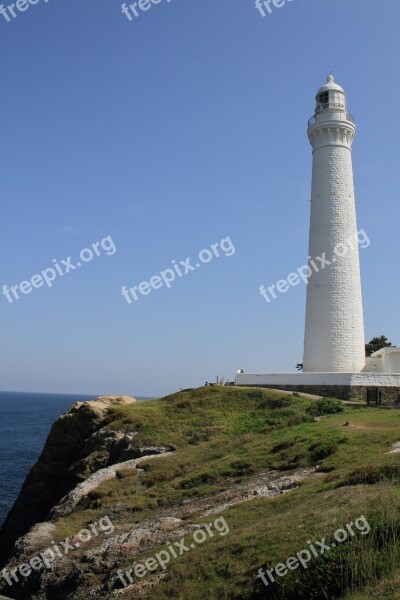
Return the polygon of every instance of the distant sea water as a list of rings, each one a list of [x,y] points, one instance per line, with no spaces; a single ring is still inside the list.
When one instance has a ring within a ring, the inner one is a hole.
[[[0,479],[1,483],[0,504],[0,528],[17,497],[26,476],[40,455],[51,427],[55,420],[76,402],[93,399],[97,396],[30,393],[8,392],[0,392]]]

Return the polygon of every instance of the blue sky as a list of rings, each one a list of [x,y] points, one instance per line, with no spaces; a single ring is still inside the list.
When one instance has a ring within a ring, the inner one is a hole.
[[[237,368],[259,371],[292,371],[302,355],[306,287],[298,285],[269,305],[259,295],[260,284],[271,285],[302,265],[307,256],[311,163],[311,150],[306,133],[308,119],[314,112],[314,95],[331,68],[348,95],[349,108],[359,126],[353,149],[358,221],[371,240],[371,246],[361,251],[366,338],[383,334],[400,345],[398,253],[398,175],[400,168],[398,101],[400,40],[399,35],[399,0],[294,0],[262,18],[251,0],[163,0],[130,22],[121,12],[121,0],[42,0],[9,22],[0,16],[1,270],[0,286],[14,286],[69,256],[76,262],[81,250],[110,235],[116,247],[115,254],[95,256],[92,261],[11,303],[1,294],[0,389],[67,393],[157,395],[202,384],[218,375],[233,377]],[[129,305],[121,295],[121,286],[134,287],[172,266],[171,260],[183,261],[229,236],[237,251],[231,256],[222,256]]]

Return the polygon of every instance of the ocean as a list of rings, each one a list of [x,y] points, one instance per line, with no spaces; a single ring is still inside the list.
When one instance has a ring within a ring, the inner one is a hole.
[[[0,392],[0,479],[1,483],[0,506],[0,528],[18,495],[26,475],[39,457],[53,422],[72,405],[78,401],[93,399],[97,396],[28,393],[10,392]]]

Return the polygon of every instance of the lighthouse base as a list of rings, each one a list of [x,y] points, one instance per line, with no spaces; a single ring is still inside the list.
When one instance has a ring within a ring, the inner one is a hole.
[[[369,373],[301,373],[237,373],[236,378],[236,385],[246,387],[257,387],[307,393],[327,397],[334,397],[345,400],[365,402],[369,399],[376,397],[381,404],[388,405],[400,405],[400,373],[391,374]]]

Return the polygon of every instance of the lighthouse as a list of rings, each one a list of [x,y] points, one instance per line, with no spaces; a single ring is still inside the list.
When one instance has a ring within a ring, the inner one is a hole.
[[[389,405],[400,405],[400,347],[383,348],[365,359],[364,330],[359,255],[359,248],[369,247],[370,241],[363,229],[357,230],[352,161],[352,147],[356,130],[354,119],[347,111],[346,95],[342,87],[335,83],[333,75],[329,75],[326,82],[317,92],[315,113],[309,121],[307,131],[313,158],[308,263],[273,286],[268,287],[268,292],[285,291],[299,283],[299,275],[307,285],[306,314],[302,371],[279,372],[268,370],[261,372],[248,371],[244,360],[236,375],[235,385],[267,388],[361,401],[378,402]],[[260,295],[264,296],[265,286],[260,286]],[[265,306],[271,307],[272,303],[267,301]]]
[[[309,235],[309,274],[307,290],[303,372],[325,372],[360,373],[365,365],[365,347],[359,253],[357,239],[356,211],[352,162],[352,146],[356,130],[354,119],[347,111],[346,95],[342,87],[335,83],[333,75],[329,75],[326,83],[317,91],[315,115],[309,120],[307,133],[311,144],[313,157],[310,226]]]

